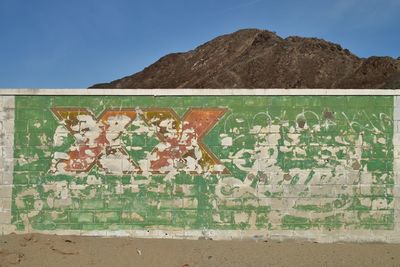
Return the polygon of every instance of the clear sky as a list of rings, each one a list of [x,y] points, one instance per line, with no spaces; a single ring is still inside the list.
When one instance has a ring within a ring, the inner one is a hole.
[[[228,33],[244,28],[256,28],[272,30],[282,37],[293,35],[323,38],[340,44],[360,57],[388,55],[396,58],[400,56],[400,0],[195,0],[0,0],[0,88],[85,88],[95,83],[106,82],[129,75],[141,70],[164,55],[172,52],[187,51],[219,35]]]

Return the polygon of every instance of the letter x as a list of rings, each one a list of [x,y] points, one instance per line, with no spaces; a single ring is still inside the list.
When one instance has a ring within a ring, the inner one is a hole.
[[[129,109],[124,109],[106,110],[96,119],[92,112],[84,108],[52,108],[53,113],[69,131],[71,135],[75,138],[75,144],[71,147],[67,158],[60,159],[54,166],[57,170],[59,164],[63,163],[63,169],[68,172],[87,172],[96,164],[109,173],[129,173],[137,169],[136,164],[131,160],[126,152],[122,147],[122,143],[119,138],[127,126],[136,118],[136,114],[135,110]]]
[[[193,173],[203,173],[207,172],[214,173],[228,173],[228,171],[210,150],[206,146],[203,142],[203,138],[208,131],[213,127],[226,111],[226,109],[214,108],[192,108],[186,113],[182,119],[171,109],[167,108],[152,108],[143,110],[143,118],[146,123],[156,131],[157,135],[161,142],[152,152],[151,171],[155,173],[160,173],[169,172],[173,170],[184,170]]]

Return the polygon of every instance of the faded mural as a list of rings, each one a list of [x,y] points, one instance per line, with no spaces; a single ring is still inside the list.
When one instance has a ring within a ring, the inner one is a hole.
[[[66,229],[83,230],[174,229],[262,229],[268,230],[297,229],[394,229],[393,172],[393,97],[379,96],[218,96],[153,97],[143,96],[16,96],[15,155],[12,220],[19,230],[47,230]]]

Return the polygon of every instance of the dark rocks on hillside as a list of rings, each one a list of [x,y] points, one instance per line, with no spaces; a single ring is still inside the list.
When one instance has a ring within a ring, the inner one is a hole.
[[[400,88],[400,60],[389,57],[380,57],[360,58],[338,45],[321,39],[292,36],[284,39],[269,31],[254,29],[246,29],[218,37],[186,53],[177,53],[166,55],[142,71],[132,75],[107,83],[93,85],[91,88]]]

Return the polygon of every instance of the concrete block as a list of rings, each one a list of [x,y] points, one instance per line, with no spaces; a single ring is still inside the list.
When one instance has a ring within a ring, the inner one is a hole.
[[[10,212],[0,211],[0,224],[10,224],[11,222],[11,216]]]
[[[11,198],[12,190],[12,185],[0,185],[0,198]]]

